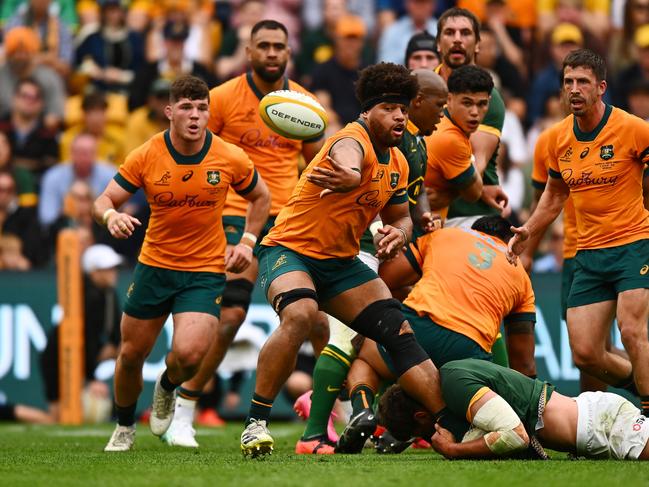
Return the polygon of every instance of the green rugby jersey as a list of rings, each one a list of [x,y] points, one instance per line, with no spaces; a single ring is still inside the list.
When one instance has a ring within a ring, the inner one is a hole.
[[[475,359],[464,359],[448,362],[441,367],[439,371],[441,380],[442,395],[448,407],[456,416],[466,418],[472,399],[482,388],[487,387],[500,396],[508,403],[520,418],[529,434],[535,434],[539,417],[539,401],[546,386],[546,403],[555,387],[537,379],[532,379],[514,370],[500,366],[488,361]]]

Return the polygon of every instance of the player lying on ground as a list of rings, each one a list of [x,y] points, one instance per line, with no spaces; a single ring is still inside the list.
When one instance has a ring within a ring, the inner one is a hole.
[[[487,362],[474,359],[451,361],[440,368],[442,394],[449,410],[458,417],[466,417],[472,426],[459,443],[449,432],[438,425],[424,407],[407,395],[399,385],[390,386],[379,402],[379,417],[395,436],[401,439],[417,436],[429,438],[434,449],[448,458],[481,458],[510,456],[524,450],[538,442],[545,447],[595,459],[649,459],[649,426],[646,419],[634,405],[619,395],[602,392],[584,392],[574,399],[558,393],[551,384],[527,377],[515,371]]]

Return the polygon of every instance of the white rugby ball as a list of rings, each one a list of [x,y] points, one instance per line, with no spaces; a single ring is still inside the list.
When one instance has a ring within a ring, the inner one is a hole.
[[[320,136],[324,131],[328,122],[325,110],[316,100],[302,93],[290,90],[278,90],[270,93],[263,97],[258,105],[261,118],[270,129],[288,139],[306,140]]]

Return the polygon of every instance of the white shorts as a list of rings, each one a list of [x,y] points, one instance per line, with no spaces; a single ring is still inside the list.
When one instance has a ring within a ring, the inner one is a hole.
[[[626,399],[616,394],[598,391],[581,393],[576,399],[578,410],[578,422],[576,444],[577,454],[596,459],[637,459],[649,440],[649,419],[642,416],[639,409]]]
[[[480,218],[485,215],[476,215],[474,216],[460,217],[456,217],[445,220],[444,227],[457,227],[467,229],[471,229],[472,225]]]
[[[357,334],[356,332],[335,318],[328,315],[329,326],[330,330],[330,336],[329,343],[335,346],[347,354],[352,357],[355,356],[355,351],[351,343]],[[377,257],[365,251],[360,251],[358,256],[360,260],[376,273],[378,273],[379,261]]]

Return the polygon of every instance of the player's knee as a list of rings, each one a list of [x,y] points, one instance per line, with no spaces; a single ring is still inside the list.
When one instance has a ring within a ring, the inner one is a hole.
[[[199,367],[208,348],[199,346],[197,347],[184,347],[174,350],[174,355],[177,364],[181,369],[188,370],[197,370]]]
[[[296,340],[303,341],[310,335],[312,325],[319,319],[318,313],[319,309],[317,299],[317,295],[314,290],[306,288],[300,288],[278,294],[273,301],[273,307],[280,316],[280,328],[286,333]]]
[[[644,325],[645,329],[636,322],[632,320],[620,320],[618,324],[620,332],[620,336],[626,350],[631,354],[638,346],[647,342],[646,327],[646,322]]]
[[[573,361],[578,368],[583,369],[591,369],[598,366],[601,360],[601,352],[600,354],[598,348],[589,343],[572,344],[572,353]]]
[[[374,302],[365,308],[354,320],[351,325],[354,330],[384,346],[388,352],[398,374],[398,376],[429,358],[417,342],[412,329],[402,313],[400,303],[394,299],[386,299]]]
[[[235,308],[239,313],[233,314],[233,318],[237,318],[240,317],[240,321],[236,323],[241,324],[244,320],[250,304],[253,290],[254,284],[246,279],[235,279],[226,282],[225,288],[223,293],[222,306],[224,308]]]
[[[147,350],[140,346],[131,342],[123,342],[119,350],[118,359],[122,367],[133,368],[142,367],[147,356]]]

